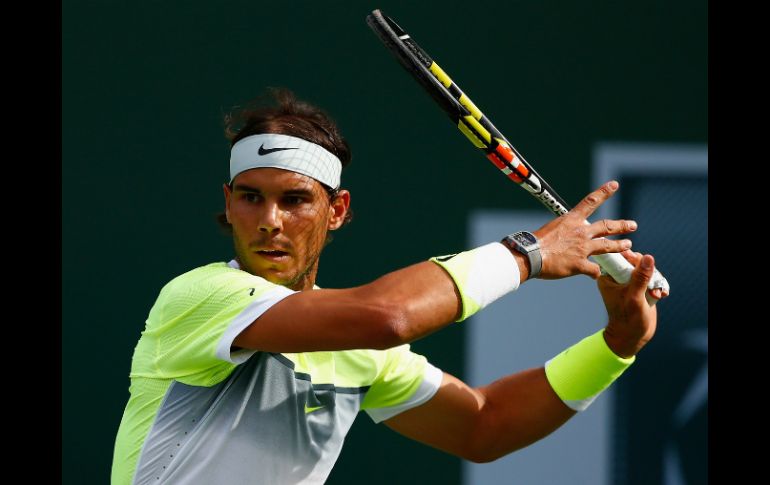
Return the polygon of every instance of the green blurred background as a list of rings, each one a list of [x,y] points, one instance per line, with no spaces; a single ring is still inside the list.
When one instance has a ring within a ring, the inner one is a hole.
[[[352,191],[355,219],[325,252],[320,269],[320,286],[343,287],[365,283],[389,271],[432,256],[465,249],[467,215],[473,208],[536,209],[541,206],[482,159],[385,49],[364,22],[366,14],[378,7],[397,20],[443,67],[567,201],[574,204],[589,190],[591,146],[598,141],[708,142],[707,3],[701,0],[627,2],[510,1],[506,2],[306,1],[265,2],[219,1],[68,1],[62,4],[63,340],[62,344],[63,484],[107,483],[114,437],[126,401],[131,354],[159,289],[175,275],[202,264],[231,258],[231,242],[218,229],[213,217],[223,206],[221,185],[227,177],[228,145],[222,133],[221,114],[261,93],[266,86],[285,86],[331,113],[353,147],[353,164],[344,172],[343,185]],[[401,437],[363,416],[355,424],[328,483],[443,483],[460,483],[460,461]],[[451,327],[412,345],[441,369],[463,376],[463,325]]]

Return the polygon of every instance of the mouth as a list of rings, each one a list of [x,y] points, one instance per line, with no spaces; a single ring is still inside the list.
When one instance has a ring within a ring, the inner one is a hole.
[[[275,262],[279,262],[288,259],[289,253],[285,251],[276,249],[261,249],[256,251],[257,254],[266,259]]]

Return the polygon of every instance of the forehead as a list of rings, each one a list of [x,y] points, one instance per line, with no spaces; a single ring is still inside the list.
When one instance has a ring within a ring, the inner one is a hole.
[[[316,180],[308,176],[284,169],[268,167],[248,169],[237,175],[233,181],[233,187],[241,184],[264,191],[268,191],[283,192],[293,190],[309,190],[315,192],[324,191],[323,185]]]

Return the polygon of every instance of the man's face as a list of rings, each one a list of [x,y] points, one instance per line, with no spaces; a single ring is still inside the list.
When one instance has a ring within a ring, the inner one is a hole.
[[[245,171],[234,177],[232,188],[224,186],[227,219],[232,226],[236,254],[242,269],[272,282],[297,290],[312,288],[317,270],[318,258],[326,240],[327,231],[336,229],[341,226],[349,204],[349,193],[342,191],[331,203],[328,194],[319,182],[309,177],[290,171],[274,168],[258,168]]]

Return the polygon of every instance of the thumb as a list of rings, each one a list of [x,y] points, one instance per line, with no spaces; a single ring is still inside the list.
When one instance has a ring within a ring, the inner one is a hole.
[[[646,292],[648,284],[652,277],[654,272],[654,258],[650,255],[643,255],[639,264],[634,270],[632,274],[630,285],[633,292],[638,292],[642,294]]]

